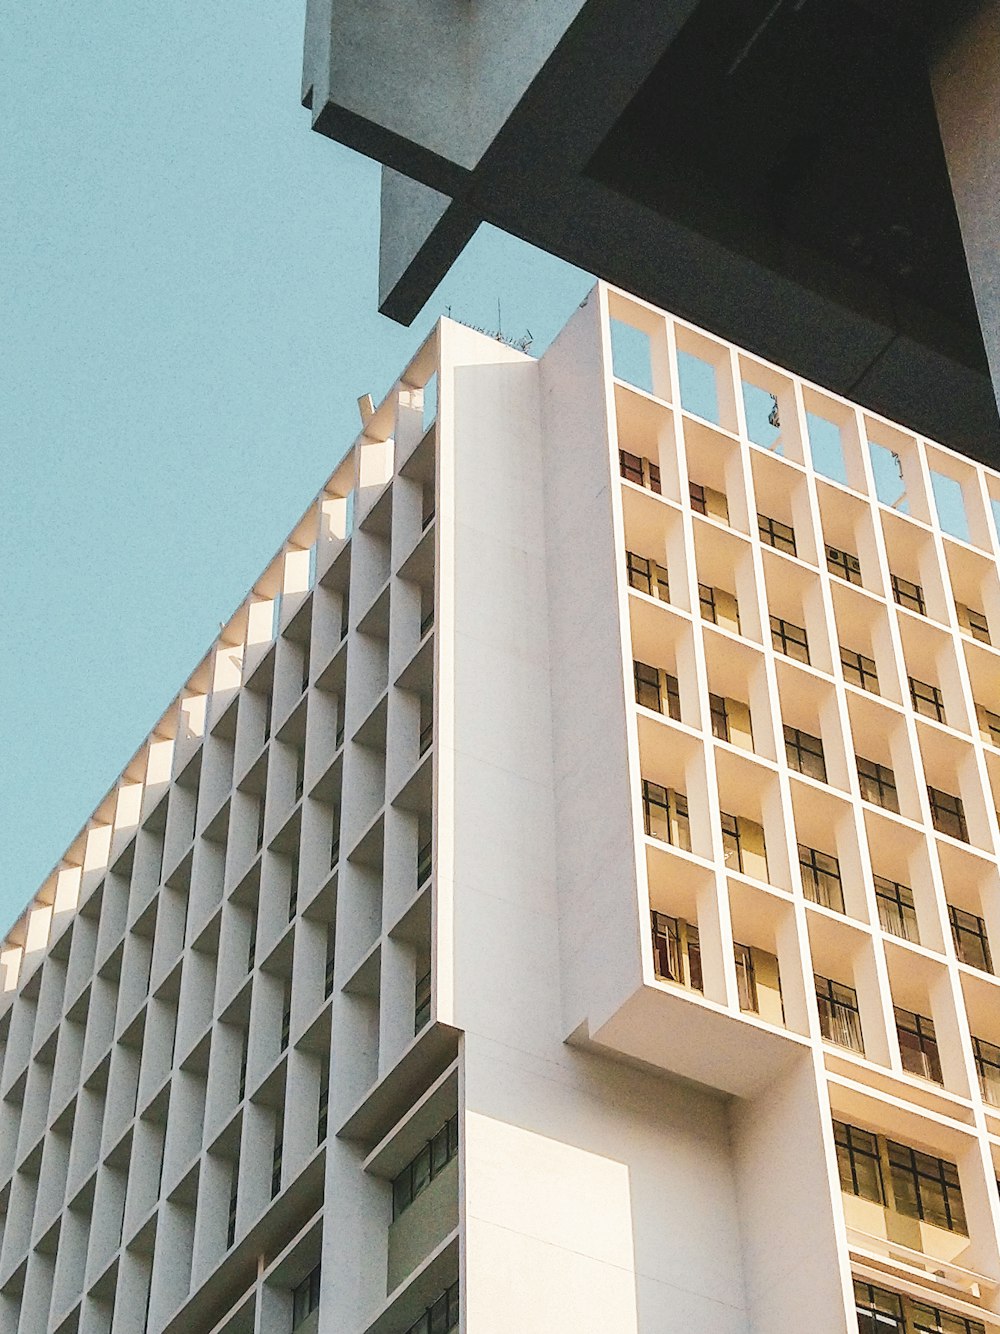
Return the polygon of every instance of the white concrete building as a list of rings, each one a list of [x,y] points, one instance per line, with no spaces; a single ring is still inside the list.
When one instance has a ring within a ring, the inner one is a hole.
[[[0,1331],[93,1334],[512,1334],[978,1334],[1000,1328],[1000,988],[991,957],[1000,946],[1000,476],[601,284],[539,361],[447,320],[424,346],[3,945],[0,1032]]]

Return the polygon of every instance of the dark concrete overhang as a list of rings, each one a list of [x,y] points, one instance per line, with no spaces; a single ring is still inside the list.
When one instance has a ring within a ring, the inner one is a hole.
[[[486,221],[884,414],[997,467],[1000,463],[1000,425],[986,347],[1000,338],[969,267],[935,101],[934,66],[976,6],[920,0],[542,0],[530,7],[499,4],[488,13],[462,0],[431,18],[427,0],[352,8],[315,0],[310,11],[303,95],[319,130],[384,163],[379,308],[402,323],[412,320],[482,220]],[[1000,102],[991,127],[1000,153]],[[410,23],[410,47],[398,35]]]

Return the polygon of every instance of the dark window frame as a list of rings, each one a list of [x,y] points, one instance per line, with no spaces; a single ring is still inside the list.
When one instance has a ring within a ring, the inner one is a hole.
[[[303,1280],[292,1290],[292,1330],[296,1329],[319,1307],[321,1287],[321,1265],[317,1264]]]
[[[962,798],[936,788],[928,784],[927,789],[930,806],[932,825],[937,832],[947,835],[965,843],[970,843]]]
[[[800,843],[798,847],[798,859],[804,894],[811,901],[843,914],[845,910],[842,878],[839,860],[836,856]],[[835,895],[829,895],[829,885],[835,885]],[[838,900],[836,904],[829,900],[834,898]]]
[[[965,609],[969,623],[968,633],[974,640],[990,645],[992,644],[988,621],[984,613],[967,605]]]
[[[633,659],[633,674],[636,703],[640,706],[659,713],[663,713],[662,704],[662,696],[659,669],[649,664]],[[650,701],[655,699],[655,703]]]
[[[828,571],[846,582],[856,586],[863,586],[863,582],[860,564],[857,556],[850,552],[828,545],[826,545],[826,557]]]
[[[856,754],[856,763],[862,799],[891,812],[899,814],[900,810],[894,772],[890,767]],[[891,802],[884,799],[891,794]]]
[[[935,1157],[893,1140],[886,1140],[895,1211],[967,1236],[967,1225],[957,1165],[947,1160]],[[940,1213],[935,1209],[934,1192],[940,1192]],[[912,1192],[913,1200],[909,1199],[909,1191],[899,1188],[905,1182]]]
[[[734,950],[739,1006],[741,1012],[759,1014],[759,1001],[756,982],[755,969],[751,947],[734,940]]]
[[[446,1168],[456,1157],[459,1151],[458,1117],[457,1112],[433,1135],[429,1138],[392,1181],[392,1221],[397,1220]]]
[[[842,1191],[885,1207],[887,1202],[884,1177],[877,1135],[845,1122],[834,1119],[833,1126],[837,1161]],[[858,1169],[861,1163],[868,1164],[868,1171],[863,1173]],[[864,1188],[870,1180],[877,1193]]]
[[[972,1042],[975,1065],[983,1099],[992,1106],[1000,1106],[1000,1046],[972,1034]]]
[[[810,656],[806,629],[782,618],[771,615],[769,619],[773,649],[795,661],[810,665]],[[791,652],[789,648],[794,648],[799,651]]]
[[[797,558],[797,546],[793,527],[764,514],[758,512],[758,534],[760,541],[773,549],[781,551]]]
[[[786,760],[790,768],[799,773],[824,783],[828,782],[822,739],[797,728],[784,724],[783,731]]]
[[[840,644],[840,658],[843,675],[846,681],[863,689],[869,693],[880,695],[880,691],[876,664],[874,660],[856,650],[849,649]]]
[[[943,694],[939,687],[927,682],[922,681],[912,676],[908,676],[908,681],[911,704],[915,712],[922,716],[931,718],[940,723],[946,723]]]
[[[919,944],[919,926],[912,888],[900,882],[896,882],[875,874],[874,883],[879,920],[883,930],[892,935]],[[903,926],[904,930],[895,930],[891,915],[894,911],[899,925]],[[912,922],[913,935],[905,927]]]
[[[712,735],[717,739],[728,742],[730,738],[729,718],[726,697],[709,692],[710,719]]]
[[[985,922],[982,917],[949,903],[948,908],[948,915],[957,956],[961,962],[980,971],[993,975],[994,971],[991,954],[990,944]]]
[[[897,605],[926,617],[926,606],[922,586],[905,579],[895,574],[891,574],[891,585],[894,599]]]
[[[935,1028],[932,1018],[894,1005],[894,1017],[903,1065],[908,1072],[940,1085],[944,1083]],[[919,1069],[907,1064],[907,1053],[920,1053]],[[904,1034],[909,1038],[907,1042],[902,1041]]]
[[[864,1055],[864,1045],[859,1003],[856,989],[814,972],[814,978],[821,1033],[826,1041]],[[849,1040],[842,1040],[845,1035]]]

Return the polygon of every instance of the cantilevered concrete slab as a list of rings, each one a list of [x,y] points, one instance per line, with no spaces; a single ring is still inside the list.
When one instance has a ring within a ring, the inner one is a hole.
[[[309,0],[303,90],[316,129],[384,163],[379,308],[401,322],[411,321],[481,221],[487,221],[696,321],[844,394],[990,463],[1000,461],[1000,296],[1000,189],[1000,3],[931,5],[921,0],[549,0],[523,4],[392,0],[364,4]]]

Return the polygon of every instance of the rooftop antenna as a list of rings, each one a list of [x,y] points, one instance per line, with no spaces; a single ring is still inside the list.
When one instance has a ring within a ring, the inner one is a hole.
[[[499,296],[497,301],[498,315],[498,339],[502,340],[502,327],[501,304]]]

